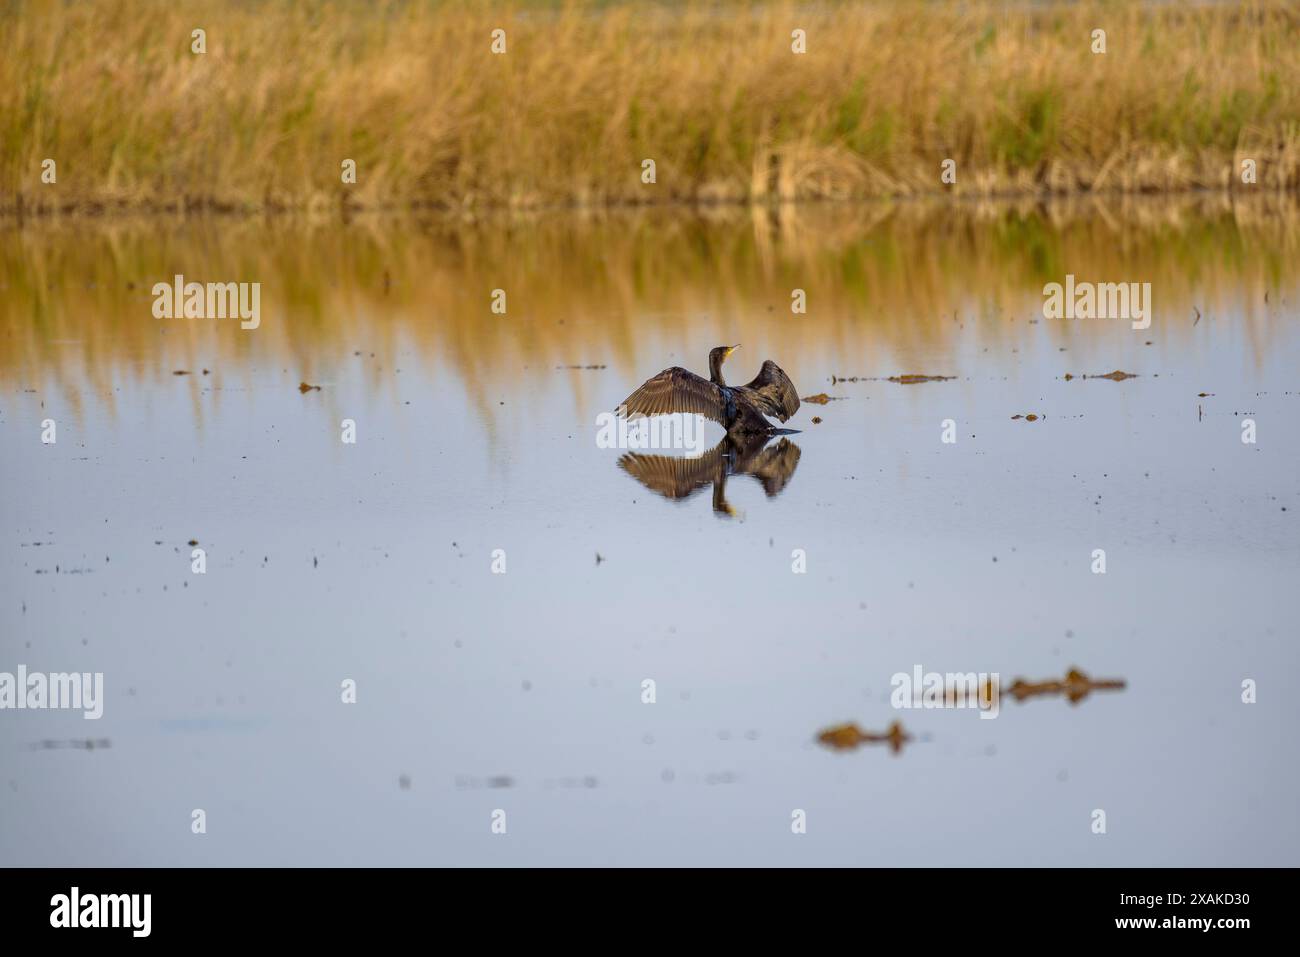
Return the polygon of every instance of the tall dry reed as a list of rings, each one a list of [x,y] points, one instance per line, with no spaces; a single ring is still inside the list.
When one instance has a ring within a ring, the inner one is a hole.
[[[0,204],[5,209],[376,207],[465,207],[830,198],[951,192],[972,194],[1239,188],[1242,160],[1256,161],[1259,190],[1300,187],[1300,7],[1275,0],[1217,4],[1092,3],[1079,5],[696,3],[536,4],[231,0],[205,2],[11,0],[0,7]],[[357,184],[341,183],[342,160],[357,162]],[[956,185],[939,182],[944,159],[956,161]],[[506,54],[491,53],[491,33],[505,29]],[[57,163],[57,183],[41,183],[42,161]],[[191,53],[191,32],[206,31],[206,53]],[[807,32],[807,53],[791,52],[794,29]],[[1092,53],[1092,30],[1106,30],[1106,53]],[[656,183],[641,182],[645,159],[656,161]]]

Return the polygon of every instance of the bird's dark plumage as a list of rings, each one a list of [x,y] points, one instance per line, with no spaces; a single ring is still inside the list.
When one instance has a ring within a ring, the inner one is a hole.
[[[780,367],[770,359],[764,362],[757,377],[745,386],[728,386],[722,376],[721,364],[739,346],[714,348],[710,353],[710,378],[706,379],[680,367],[669,368],[648,380],[625,400],[619,408],[619,413],[631,418],[676,413],[698,413],[722,424],[729,434],[771,434],[775,429],[764,417],[771,416],[785,422],[799,409],[800,401],[793,383]]]
[[[717,385],[681,367],[672,367],[649,379],[626,399],[620,407],[629,418],[676,413],[699,413],[724,425],[725,403],[722,391]]]
[[[757,377],[746,386],[740,388],[743,394],[752,401],[766,415],[778,418],[782,422],[786,421],[799,409],[800,401],[792,381],[776,363],[769,359],[764,362]]]

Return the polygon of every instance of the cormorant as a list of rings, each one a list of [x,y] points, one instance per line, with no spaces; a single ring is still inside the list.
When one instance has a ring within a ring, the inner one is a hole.
[[[757,377],[745,386],[727,386],[722,375],[721,365],[740,345],[716,347],[709,352],[710,379],[705,379],[681,367],[669,368],[648,380],[628,397],[618,409],[619,414],[630,418],[675,413],[699,413],[722,424],[729,436],[770,435],[778,431],[764,416],[774,416],[784,423],[799,409],[800,401],[793,383],[780,367],[770,359],[764,362]]]

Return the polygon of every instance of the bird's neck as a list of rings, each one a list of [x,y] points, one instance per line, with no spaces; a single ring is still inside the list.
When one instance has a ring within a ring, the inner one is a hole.
[[[716,359],[710,359],[710,381],[722,388],[726,386],[722,372],[721,365],[721,361]]]

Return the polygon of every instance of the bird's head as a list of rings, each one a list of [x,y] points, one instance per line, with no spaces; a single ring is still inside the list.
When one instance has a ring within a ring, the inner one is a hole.
[[[720,366],[735,351],[740,348],[739,344],[731,346],[719,346],[712,349],[709,354],[710,365],[716,363]]]

